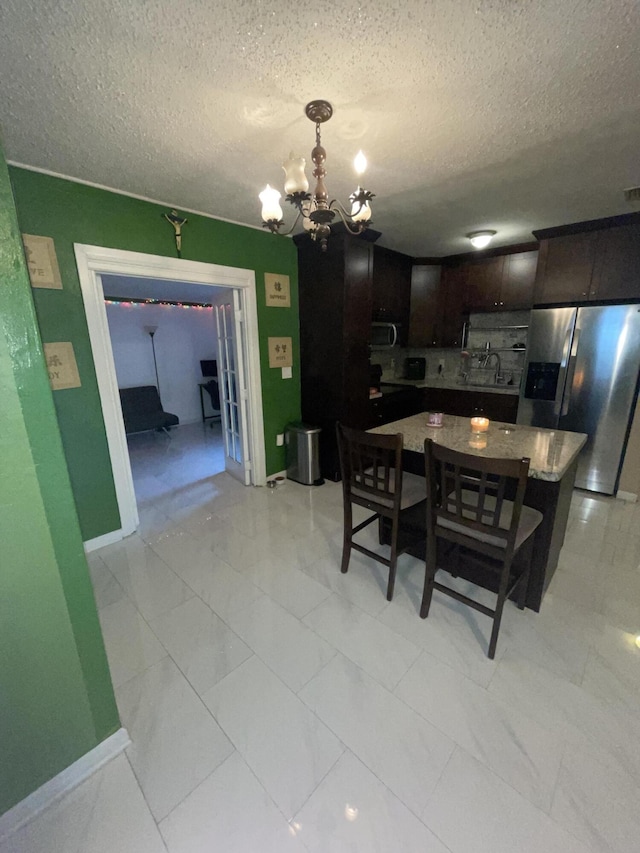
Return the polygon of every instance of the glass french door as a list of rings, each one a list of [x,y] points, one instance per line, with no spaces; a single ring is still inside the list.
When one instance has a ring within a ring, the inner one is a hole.
[[[244,326],[239,293],[235,288],[232,292],[232,302],[215,306],[218,344],[218,371],[223,431],[225,444],[225,470],[248,486],[251,481],[251,461],[249,457],[249,432],[247,406],[248,396],[246,366],[244,356]]]

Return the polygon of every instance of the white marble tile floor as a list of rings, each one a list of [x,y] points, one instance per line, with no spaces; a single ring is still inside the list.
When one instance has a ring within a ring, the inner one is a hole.
[[[495,661],[486,659],[490,620],[436,593],[428,620],[418,618],[424,566],[406,554],[400,557],[394,602],[385,602],[385,569],[356,554],[346,576],[339,571],[342,528],[340,484],[311,488],[288,482],[272,491],[242,487],[224,473],[205,473],[190,484],[182,474],[198,467],[177,444],[165,444],[160,462],[146,448],[133,463],[141,511],[141,530],[125,542],[91,554],[90,567],[121,717],[133,740],[129,750],[3,844],[0,853],[258,853],[397,853],[627,853],[637,847],[640,830],[640,650],[634,643],[640,628],[640,506],[576,491],[559,568],[538,614],[507,604]],[[368,543],[378,548],[373,528]]]

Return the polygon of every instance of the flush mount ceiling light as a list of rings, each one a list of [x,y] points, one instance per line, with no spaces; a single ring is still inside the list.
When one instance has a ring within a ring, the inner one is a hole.
[[[475,249],[482,249],[488,246],[492,239],[496,234],[497,232],[493,230],[482,230],[473,232],[466,235]]]
[[[350,234],[359,234],[369,226],[371,214],[370,202],[374,195],[359,186],[350,196],[351,208],[350,212],[337,200],[328,201],[329,196],[324,183],[326,152],[321,144],[320,125],[331,118],[333,111],[331,104],[324,100],[315,100],[306,105],[305,114],[316,125],[316,144],[310,155],[314,165],[313,175],[317,180],[314,192],[309,194],[309,183],[304,171],[306,163],[304,158],[291,153],[289,159],[284,163],[286,200],[299,211],[290,231],[283,232],[283,212],[279,203],[282,194],[268,185],[259,195],[262,205],[263,226],[269,228],[272,233],[291,234],[299,219],[303,216],[303,226],[312,239],[321,242],[322,250],[326,250],[326,242],[337,212]],[[361,150],[354,160],[354,167],[358,176],[366,170],[367,162]]]

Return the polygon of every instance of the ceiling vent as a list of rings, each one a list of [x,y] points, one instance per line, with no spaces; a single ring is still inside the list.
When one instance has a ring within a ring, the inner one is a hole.
[[[626,202],[640,202],[640,187],[633,187],[623,190]]]

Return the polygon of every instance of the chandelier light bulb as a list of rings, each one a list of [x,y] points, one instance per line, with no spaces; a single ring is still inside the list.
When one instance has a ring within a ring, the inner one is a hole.
[[[482,249],[487,247],[497,232],[493,230],[484,230],[472,232],[466,235],[475,249]]]
[[[268,183],[264,190],[259,194],[259,198],[262,203],[262,219],[266,222],[271,220],[280,221],[283,219],[283,212],[279,202],[281,195],[279,191],[271,187]]]
[[[364,154],[361,149],[356,156],[354,160],[354,167],[357,174],[360,175],[366,171],[368,163]]]

